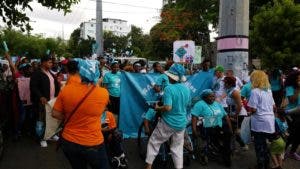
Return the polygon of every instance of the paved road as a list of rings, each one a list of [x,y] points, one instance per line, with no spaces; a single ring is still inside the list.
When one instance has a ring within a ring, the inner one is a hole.
[[[47,148],[41,148],[33,139],[29,138],[23,138],[18,142],[13,142],[9,140],[6,143],[5,154],[0,162],[0,169],[71,169],[71,168],[61,151],[55,152],[55,143],[50,143]],[[233,158],[233,165],[230,169],[247,169],[255,165],[255,157],[254,153],[252,145],[249,147],[252,147],[250,151],[235,154]],[[143,169],[145,163],[139,158],[136,146],[136,142],[133,140],[126,140],[125,145],[130,163],[129,169]],[[202,166],[196,161],[192,161],[191,165],[184,169],[226,169],[226,168],[214,161],[210,161],[207,166]],[[300,169],[300,162],[290,159],[286,159],[284,167],[286,169]],[[162,166],[161,169],[165,169]]]

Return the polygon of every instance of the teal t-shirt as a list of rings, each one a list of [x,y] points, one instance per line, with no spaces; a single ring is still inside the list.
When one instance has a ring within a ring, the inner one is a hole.
[[[251,92],[251,87],[252,89],[251,82],[249,82],[243,86],[240,93],[242,97],[244,97],[248,100],[249,100]]]
[[[163,101],[164,105],[167,105],[172,107],[171,111],[165,112],[162,113],[162,118],[166,124],[167,124],[172,128],[176,130],[182,130],[186,128],[187,122],[187,108],[190,103],[191,99],[191,93],[189,89],[182,83],[177,83],[175,84],[171,84],[167,86],[164,90]]]
[[[282,121],[278,118],[276,116],[275,121],[277,124],[280,131],[280,133],[285,133],[287,131],[288,127],[288,125],[286,121]]]
[[[121,72],[116,72],[118,73],[114,74],[110,72],[108,73],[106,73],[103,79],[103,83],[107,85],[107,89],[108,89],[110,95],[116,97],[120,97],[120,90],[121,76]]]
[[[150,121],[154,120],[156,113],[156,112],[153,108],[149,108],[147,112],[145,114],[144,112],[143,118]]]
[[[271,90],[274,91],[279,91],[281,88],[281,83],[280,79],[270,79]]]
[[[286,89],[286,96],[289,97],[294,95],[295,91],[294,87],[290,86],[287,86]],[[297,105],[300,105],[300,95],[298,95],[297,101],[295,103],[291,103],[289,102],[287,106],[287,109],[295,108]]]
[[[215,127],[217,126],[222,127],[222,118],[227,115],[222,105],[217,102],[214,102],[210,105],[208,105],[204,100],[200,100],[202,101],[197,102],[192,109],[191,114],[194,116],[198,117],[200,116],[204,118],[204,127],[208,128],[209,127]]]

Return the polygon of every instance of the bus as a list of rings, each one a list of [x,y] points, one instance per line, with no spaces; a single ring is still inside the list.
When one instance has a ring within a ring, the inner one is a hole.
[[[127,61],[132,64],[136,62],[142,60],[146,62],[144,63],[148,63],[148,60],[146,58],[134,57],[115,57],[114,60],[119,62],[121,64],[125,62],[126,61]]]

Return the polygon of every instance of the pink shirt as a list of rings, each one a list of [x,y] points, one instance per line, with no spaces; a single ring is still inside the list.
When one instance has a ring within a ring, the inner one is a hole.
[[[30,78],[22,77],[18,78],[17,78],[19,93],[20,98],[24,105],[31,105],[30,92],[29,93],[30,89]]]
[[[50,72],[43,69],[41,70],[48,76],[50,83],[50,100],[54,98],[55,96],[55,88],[54,79],[52,75],[51,76]]]

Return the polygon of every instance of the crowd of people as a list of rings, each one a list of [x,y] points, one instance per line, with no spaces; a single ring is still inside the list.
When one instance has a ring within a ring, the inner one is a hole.
[[[268,71],[254,70],[249,73],[249,79],[238,79],[232,70],[226,70],[220,65],[212,68],[209,60],[204,60],[200,69],[189,70],[181,64],[169,62],[164,67],[159,62],[153,63],[151,71],[143,60],[132,63],[127,62],[123,63],[115,62],[108,63],[104,57],[99,57],[97,61],[93,61],[81,59],[58,59],[48,54],[40,59],[40,63],[32,62],[26,57],[21,58],[14,64],[7,52],[4,57],[9,63],[1,65],[0,88],[1,119],[7,119],[5,131],[13,136],[14,141],[19,140],[22,135],[28,134],[37,139],[41,147],[47,147],[47,141],[44,136],[46,122],[45,117],[46,113],[45,106],[49,100],[56,98],[52,113],[53,117],[63,121],[62,131],[51,138],[60,142],[60,146],[71,165],[73,169],[85,169],[88,165],[95,169],[106,169],[114,160],[119,168],[126,165],[125,153],[121,144],[122,135],[118,129],[120,118],[120,97],[126,97],[121,95],[121,71],[136,73],[156,73],[160,75],[153,87],[156,92],[160,94],[160,103],[151,108],[145,116],[145,130],[149,137],[146,159],[146,169],[151,169],[153,162],[159,151],[160,145],[171,139],[170,152],[176,169],[183,168],[183,153],[184,135],[186,127],[189,122],[187,117],[188,107],[192,107],[191,112],[192,135],[194,139],[205,139],[220,145],[219,149],[225,166],[232,166],[231,154],[239,149],[234,142],[238,142],[240,149],[246,152],[249,148],[247,143],[240,136],[240,129],[243,121],[246,117],[250,117],[250,127],[255,149],[257,161],[256,169],[268,169],[269,167],[279,169],[283,168],[283,159],[290,158],[300,161],[300,154],[296,152],[300,143],[300,137],[296,134],[300,129],[300,113],[291,113],[290,109],[297,112],[300,105],[300,72],[296,67],[284,73],[278,69]],[[201,91],[200,100],[193,105],[190,90],[184,84],[188,75],[203,72],[214,72],[213,82],[210,88]],[[150,131],[147,121],[153,118],[155,114],[159,114],[157,125]],[[199,120],[202,120],[203,130],[198,129]],[[108,154],[107,149],[111,150]]]

